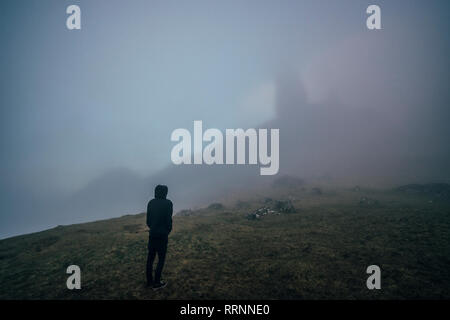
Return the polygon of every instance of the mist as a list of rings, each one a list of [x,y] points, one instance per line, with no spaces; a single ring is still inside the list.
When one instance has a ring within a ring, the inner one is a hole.
[[[447,2],[378,1],[382,11],[382,30],[370,31],[365,28],[365,8],[371,3],[364,1],[344,1],[337,3],[318,1],[256,1],[224,2],[196,1],[176,4],[157,1],[133,1],[131,6],[121,1],[79,2],[83,18],[82,30],[74,34],[64,29],[65,5],[59,1],[43,1],[38,4],[24,1],[4,1],[0,6],[2,50],[0,54],[1,80],[1,193],[0,238],[51,228],[57,225],[78,223],[143,212],[156,184],[167,184],[176,211],[213,202],[224,195],[254,188],[286,174],[313,180],[323,176],[336,185],[362,185],[385,187],[414,182],[449,181],[450,95],[448,91],[450,46]],[[177,128],[191,128],[194,120],[202,120],[206,128],[280,128],[280,172],[274,177],[260,177],[258,165],[229,166],[173,165],[170,160],[170,133]]]

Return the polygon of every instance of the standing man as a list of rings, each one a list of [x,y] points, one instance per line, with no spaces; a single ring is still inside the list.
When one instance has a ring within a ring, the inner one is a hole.
[[[166,198],[168,191],[168,187],[164,185],[157,185],[155,189],[155,198],[149,201],[147,208],[147,226],[150,228],[149,233],[148,254],[146,271],[147,281],[147,286],[153,286],[153,290],[157,290],[166,286],[166,282],[161,281],[161,275],[164,264],[168,241],[168,236],[172,229],[172,220],[173,206],[171,201]],[[158,254],[158,263],[156,268],[154,282],[152,277],[153,269],[153,264],[156,254]]]

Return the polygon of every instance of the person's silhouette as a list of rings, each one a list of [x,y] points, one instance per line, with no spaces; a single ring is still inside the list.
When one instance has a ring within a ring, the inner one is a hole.
[[[147,226],[150,228],[149,233],[148,252],[146,272],[147,280],[147,286],[153,286],[154,291],[155,290],[162,288],[166,285],[166,282],[161,281],[161,275],[165,260],[168,241],[168,236],[172,229],[172,220],[173,206],[171,201],[166,198],[168,191],[167,185],[158,185],[155,189],[155,198],[149,201],[147,208]],[[153,269],[153,264],[156,254],[158,254],[158,263],[156,268],[154,282],[152,277]]]

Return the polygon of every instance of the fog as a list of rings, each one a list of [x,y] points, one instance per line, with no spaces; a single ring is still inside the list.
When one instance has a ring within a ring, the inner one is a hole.
[[[65,4],[58,1],[4,1],[0,4],[1,68],[1,182],[0,238],[41,230],[59,225],[85,222],[143,212],[156,184],[167,184],[176,210],[207,204],[229,193],[252,189],[284,174],[295,175],[311,181],[327,176],[327,182],[339,185],[361,185],[389,187],[404,183],[450,181],[450,130],[449,61],[450,51],[448,1],[377,1],[382,11],[382,30],[367,31],[365,9],[371,1],[323,1],[192,1],[188,3],[159,1],[78,1],[82,11],[82,31],[65,30]],[[172,165],[170,133],[177,128],[192,130],[193,120],[202,120],[206,128],[280,128],[280,172],[272,177],[259,176],[259,165]]]

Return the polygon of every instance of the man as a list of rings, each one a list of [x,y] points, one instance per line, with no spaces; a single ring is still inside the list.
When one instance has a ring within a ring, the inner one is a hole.
[[[146,271],[147,279],[147,286],[153,286],[153,290],[157,290],[166,286],[166,282],[161,281],[161,275],[164,264],[168,241],[168,236],[172,229],[172,220],[173,206],[171,201],[166,198],[168,191],[167,185],[158,185],[155,189],[155,198],[149,201],[147,208],[147,226],[150,228],[149,233],[148,254]],[[156,254],[158,254],[158,263],[156,268],[154,282],[152,277],[153,269],[153,264]]]

